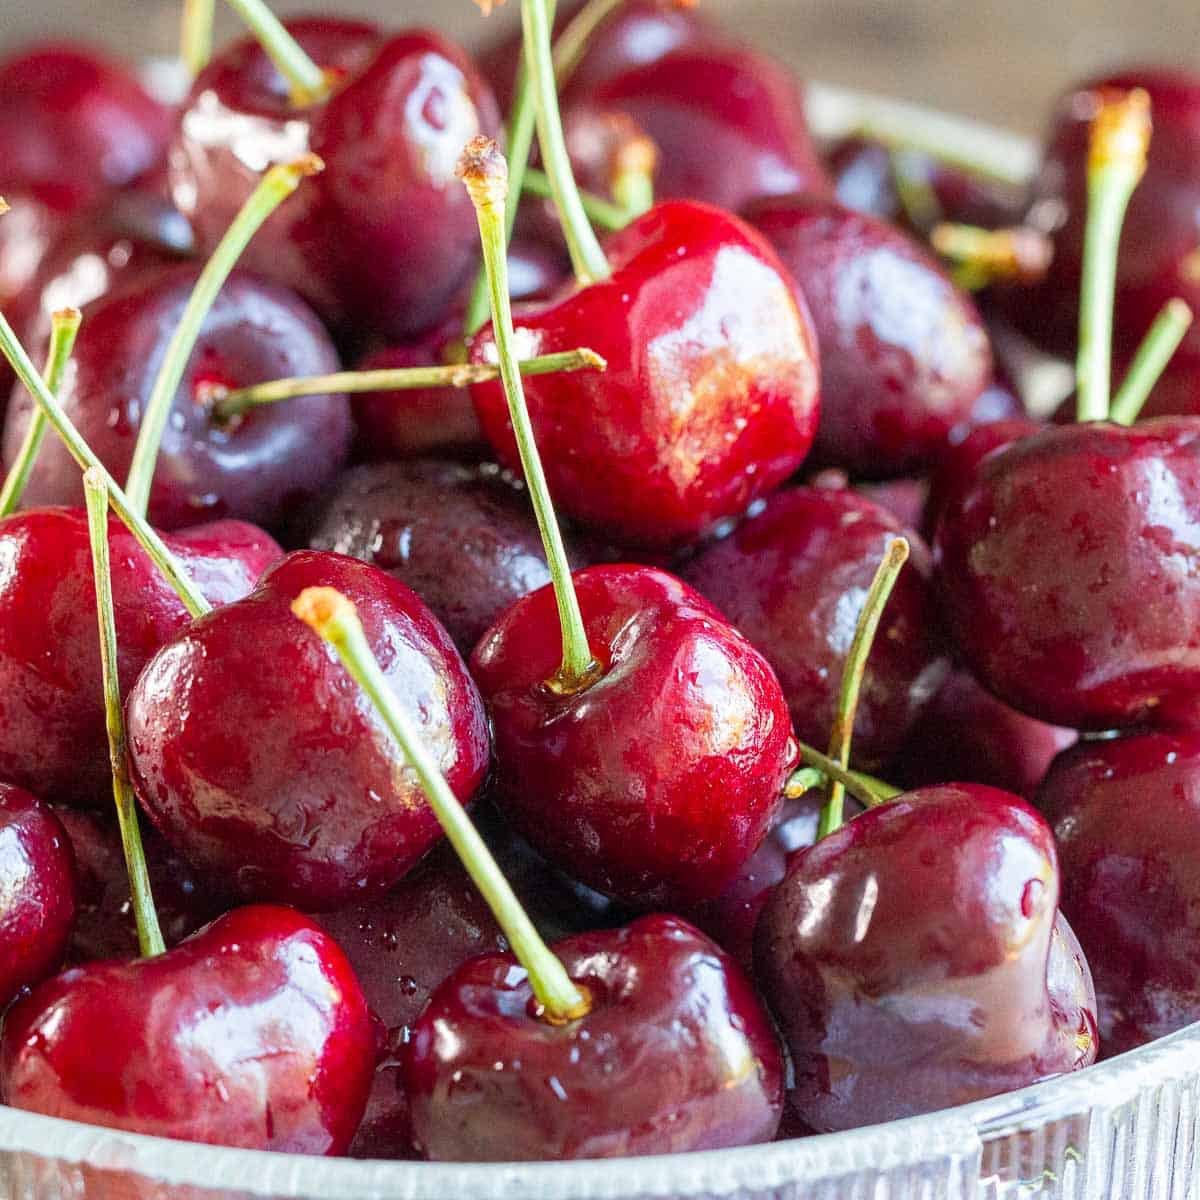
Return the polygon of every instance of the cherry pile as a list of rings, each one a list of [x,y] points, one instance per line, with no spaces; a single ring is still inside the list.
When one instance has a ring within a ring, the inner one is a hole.
[[[864,1126],[984,1098],[1088,1066],[1200,1020],[1200,343],[1188,326],[1200,276],[1200,76],[1145,69],[1083,84],[1064,99],[1027,195],[928,145],[862,129],[836,146],[818,146],[792,74],[683,0],[519,0],[521,33],[473,58],[438,32],[321,16],[280,24],[260,0],[235,0],[250,32],[212,54],[200,2],[184,29],[191,90],[172,108],[98,50],[37,45],[0,64],[0,344],[6,364],[0,535],[0,1099],[20,1109],[174,1139],[301,1153],[471,1161],[595,1158],[729,1147]],[[1022,338],[1078,359],[1075,412],[1027,413],[1009,349]]]

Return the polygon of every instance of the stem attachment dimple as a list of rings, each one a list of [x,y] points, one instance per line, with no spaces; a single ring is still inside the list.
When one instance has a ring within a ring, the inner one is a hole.
[[[1146,401],[1193,322],[1194,315],[1190,307],[1182,299],[1176,298],[1165,303],[1138,348],[1130,365],[1124,380],[1111,405],[1110,419],[1118,424],[1131,425],[1136,421]]]
[[[588,996],[571,979],[562,964],[541,938],[432,756],[421,741],[416,728],[393,693],[369,645],[352,602],[333,588],[315,587],[304,590],[293,603],[291,610],[334,650],[346,670],[366,694],[411,766],[429,803],[465,867],[488,904],[528,976],[535,995],[548,1020],[559,1023],[583,1017],[591,1010]]]
[[[331,76],[313,61],[263,0],[227,0],[229,5],[245,23],[279,72],[288,82],[292,104],[298,108],[308,107],[327,98],[331,90]]]

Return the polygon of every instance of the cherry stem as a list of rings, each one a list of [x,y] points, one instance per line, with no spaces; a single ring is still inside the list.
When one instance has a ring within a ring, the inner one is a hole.
[[[554,47],[553,65],[556,85],[561,89],[574,73],[583,57],[591,38],[608,17],[624,4],[626,0],[587,0],[563,30]]]
[[[1076,376],[1078,421],[1101,421],[1109,417],[1113,315],[1120,235],[1128,203],[1145,170],[1151,127],[1149,95],[1140,88],[1115,96],[1099,96],[1099,108],[1091,126],[1087,170],[1088,204],[1084,238]]]
[[[785,786],[784,795],[790,798],[796,798],[812,788],[828,784],[831,780],[839,782],[847,792],[866,807],[876,807],[902,794],[901,790],[884,781],[866,773],[843,767],[834,760],[808,744],[799,742],[801,757],[808,765],[797,769],[789,778]]]
[[[304,590],[293,603],[292,612],[334,650],[345,669],[367,695],[415,773],[429,803],[464,866],[488,904],[516,956],[528,974],[535,995],[548,1020],[564,1022],[586,1015],[590,1008],[588,997],[570,978],[562,964],[543,941],[427,748],[423,745],[414,724],[393,693],[366,638],[353,603],[333,588],[313,587]]]
[[[46,386],[6,318],[0,312],[0,352],[9,363],[17,377],[30,393],[70,453],[82,470],[94,469],[98,477],[104,481],[112,507],[193,617],[204,615],[210,607],[193,582],[188,578],[158,535],[135,508],[69,419],[54,395]]]
[[[581,190],[579,194],[586,213],[593,224],[607,231],[618,231],[628,224],[633,214],[621,205],[593,193]],[[526,194],[545,199],[552,199],[551,183],[544,172],[528,167],[523,177],[522,186]]]
[[[499,366],[523,471],[540,532],[557,603],[562,636],[563,655],[561,665],[550,685],[564,694],[581,690],[596,678],[599,666],[591,653],[562,538],[549,493],[528,410],[515,350],[503,223],[504,202],[508,185],[505,159],[493,140],[480,136],[467,145],[458,164],[458,174],[466,186],[476,210],[492,307],[492,325]]]
[[[35,407],[24,437],[0,492],[0,517],[5,517],[16,511],[41,447],[47,427],[46,416],[42,409]],[[54,313],[51,322],[51,333],[47,361],[43,376],[46,388],[57,395],[82,319],[78,309],[68,308]]]
[[[143,958],[163,953],[165,946],[158,920],[140,832],[136,800],[128,773],[126,736],[120,692],[108,533],[108,495],[106,481],[91,468],[83,476],[95,584],[106,720],[113,784],[113,793],[131,893],[139,946]]]
[[[1041,232],[1025,226],[989,229],[969,225],[943,222],[936,225],[931,231],[930,242],[934,250],[943,257],[957,264],[956,277],[959,283],[971,290],[977,290],[999,281],[1014,281],[1024,284],[1034,284],[1042,279],[1050,265],[1053,253],[1052,241]]]
[[[1165,303],[1138,348],[1122,384],[1113,400],[1110,411],[1110,419],[1118,424],[1131,425],[1136,421],[1147,399],[1193,322],[1194,313],[1183,299],[1175,298]]]
[[[234,420],[252,409],[299,397],[332,393],[362,393],[444,387],[463,388],[475,383],[487,382],[500,377],[500,366],[491,364],[451,364],[438,366],[339,372],[321,376],[286,378],[233,389],[210,385],[202,390],[202,397],[211,402],[213,418],[221,423]],[[605,371],[608,362],[588,347],[521,360],[518,366],[523,377],[583,370]]]
[[[173,399],[180,386],[203,325],[219,293],[254,234],[287,197],[295,191],[303,179],[321,171],[324,165],[317,156],[308,154],[291,163],[276,165],[268,170],[235,217],[198,278],[164,356],[143,413],[125,487],[131,502],[142,516],[147,512],[156,462]]]
[[[207,65],[210,60],[212,51],[215,0],[184,0],[181,27],[181,60],[190,77],[194,79]]]
[[[524,60],[536,102],[538,141],[575,274],[580,283],[587,284],[608,278],[611,272],[603,251],[588,220],[573,174],[562,128],[551,49],[551,25],[548,0],[522,0],[522,20]]]
[[[909,555],[909,543],[902,536],[890,539],[867,593],[845,661],[830,741],[829,758],[843,770],[849,767],[850,747],[858,701],[871,647],[885,607],[898,577]],[[838,829],[843,824],[845,783],[830,776],[827,798],[819,820],[817,837],[822,838]]]
[[[299,108],[316,104],[327,97],[331,89],[330,76],[305,52],[263,0],[227,0],[227,2],[251,31],[276,68],[288,83],[293,105]]]

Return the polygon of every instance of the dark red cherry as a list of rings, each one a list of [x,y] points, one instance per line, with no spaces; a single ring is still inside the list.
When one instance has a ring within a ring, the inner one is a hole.
[[[292,901],[323,910],[382,893],[415,865],[440,837],[440,824],[366,697],[315,635],[291,613],[290,604],[306,586],[335,586],[356,605],[368,638],[399,701],[409,710],[455,792],[464,803],[474,794],[487,768],[490,747],[486,719],[477,691],[448,635],[414,592],[376,568],[337,554],[300,550],[269,569],[246,600],[209,614],[184,629],[156,655],[139,677],[126,705],[131,769],[140,800],[161,833],[197,867],[247,898]]]
[[[817,417],[817,357],[810,321],[790,297],[791,283],[762,239],[737,219],[702,204],[672,203],[657,206],[607,241],[605,249],[614,274],[605,282],[567,290],[545,304],[520,306],[515,321],[522,356],[588,345],[608,361],[607,371],[542,376],[525,381],[525,391],[550,489],[562,512],[594,526],[619,543],[664,546],[692,540],[722,518],[736,514],[787,478],[802,461],[812,439]],[[506,466],[516,469],[519,462],[502,387],[494,382],[472,386],[472,392],[485,434]],[[471,355],[476,362],[496,356],[490,326],[477,337]]]
[[[855,723],[855,763],[869,770],[885,765],[898,750],[945,677],[948,667],[940,638],[928,551],[917,535],[905,530],[887,511],[851,490],[804,486],[775,493],[756,514],[684,566],[682,577],[710,600],[762,653],[778,674],[799,739],[822,746],[829,737],[837,704],[843,666],[867,592],[888,542],[901,533],[910,539],[913,554],[889,601],[867,667]]]
[[[339,369],[339,360],[328,336],[308,307],[287,291],[238,272],[224,285],[205,323],[171,407],[151,492],[149,517],[156,526],[171,529],[229,515],[272,527],[334,477],[348,453],[352,429],[347,401],[342,395],[309,396],[262,407],[226,425],[214,417],[207,388],[213,384],[231,388],[287,376],[324,374]],[[200,269],[186,264],[142,274],[86,307],[71,366],[59,395],[69,417],[110,472],[122,480],[127,474],[145,408],[161,362]],[[47,438],[24,493],[25,506],[81,503],[83,490],[78,466],[58,439]],[[14,459],[35,408],[31,396],[18,386],[3,431],[6,461]]]
[[[374,1066],[375,1044],[370,1012],[348,961],[332,939],[304,916],[287,908],[256,906],[230,912],[168,953],[147,959],[105,962],[74,968],[42,985],[8,1014],[0,1047],[0,1089],[9,1106],[84,1123],[195,1142],[306,1154],[336,1154],[346,1151],[362,1113]]]
[[[6,564],[0,579],[0,776],[13,781],[52,801],[111,806],[111,774],[105,721],[92,564],[86,514],[79,509],[40,509],[0,521],[0,560]],[[187,610],[122,524],[113,519],[109,526],[119,673],[122,689],[129,689],[152,654],[189,621]],[[166,544],[212,604],[228,603],[248,593],[265,567],[283,552],[265,533],[238,522],[222,522],[176,533]]]
[[[702,934],[677,918],[654,914],[619,929],[576,935],[553,945],[571,978],[588,992],[593,1007],[586,1017],[556,1025],[539,1018],[527,975],[511,954],[490,954],[467,961],[438,988],[415,1026],[404,1072],[417,1142],[427,1158],[463,1161],[512,1161],[604,1158],[729,1147],[772,1140],[782,1107],[783,1066],[771,1021],[739,967]]]
[[[952,430],[970,421],[978,397],[991,384],[993,365],[988,336],[973,302],[922,247],[889,225],[833,202],[807,197],[786,197],[757,203],[747,212],[751,222],[774,245],[813,315],[820,350],[822,411],[814,452],[823,464],[843,467],[854,476],[885,477],[926,469],[936,460]]]
[[[786,703],[774,674],[762,656],[702,597],[677,579],[656,568],[620,565],[592,567],[573,576],[591,651],[603,670],[599,678],[581,691],[563,696],[546,685],[560,664],[561,646],[553,589],[546,587],[516,602],[484,637],[471,659],[472,670],[492,714],[496,746],[498,802],[515,825],[547,859],[596,890],[646,906],[695,902],[717,895],[731,882],[768,829],[796,754]]]
[[[0,63],[0,154],[5,192],[27,188],[53,188],[61,199],[78,209],[102,197],[107,190],[122,187],[154,168],[165,155],[170,134],[170,116],[167,109],[144,91],[132,72],[95,49],[63,42],[34,45]]]
[[[628,114],[660,149],[655,191],[664,199],[701,200],[735,211],[758,197],[795,193],[830,194],[830,181],[815,149],[805,115],[803,89],[790,70],[765,54],[742,46],[709,44],[682,47],[647,64],[633,67],[575,95],[582,101]]]
[[[1191,565],[1200,548],[1200,422],[1192,418],[1161,418],[1129,428],[1105,424],[1053,426],[982,459],[972,485],[951,499],[941,514],[935,544],[939,591],[952,636],[967,665],[986,688],[1010,705],[1048,723],[1094,730],[1129,727],[1149,720],[1164,724],[1196,721],[1200,676],[1200,588]]]
[[[1085,979],[1067,963],[1050,964],[1060,885],[1053,836],[1043,818],[1014,796],[985,786],[953,784],[913,791],[864,814],[792,859],[787,874],[764,908],[756,933],[755,960],[758,980],[781,1027],[795,1073],[790,1098],[797,1115],[815,1132],[844,1130],[928,1112],[1007,1091],[1090,1064],[1096,1054],[1094,1005]]]
[[[929,481],[927,477],[904,477],[893,480],[864,483],[855,486],[855,491],[885,510],[904,528],[920,531],[924,529],[925,516],[929,493]],[[823,485],[819,475],[813,482],[818,485]]]
[[[363,465],[346,472],[325,496],[307,540],[312,547],[347,554],[377,566],[416,591],[443,624],[463,654],[469,654],[484,633],[516,599],[551,582],[536,523],[525,492],[492,464],[468,465],[430,458],[404,462]],[[582,557],[573,553],[574,565],[582,565]]]
[[[1085,949],[1095,977],[1102,1047],[1107,1055],[1118,1054],[1172,1032],[1200,1018],[1200,764],[1200,737],[1194,734],[1144,734],[1079,744],[1058,757],[1044,780],[1037,799],[1057,836],[1063,877],[1062,904]]]
[[[430,327],[443,317],[478,260],[478,236],[472,204],[453,172],[463,145],[478,133],[494,134],[500,123],[493,97],[466,54],[452,42],[431,31],[413,30],[385,39],[372,25],[313,17],[289,23],[289,30],[320,66],[336,71],[339,81],[330,99],[304,110],[292,107],[285,84],[255,41],[243,40],[221,52],[197,79],[183,110],[172,158],[177,203],[195,224],[201,249],[210,251],[268,164],[292,160],[309,149],[325,160],[326,170],[283,205],[256,236],[243,259],[245,266],[300,291],[347,339],[400,339]]]
[[[0,782],[0,1008],[4,1007],[24,989],[41,982],[61,965],[76,918],[77,906],[76,868],[70,840],[53,810],[25,790]]]

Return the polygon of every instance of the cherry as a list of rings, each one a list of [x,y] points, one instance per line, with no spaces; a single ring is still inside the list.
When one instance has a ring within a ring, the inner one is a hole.
[[[105,726],[91,560],[86,515],[79,509],[39,509],[0,521],[0,557],[7,564],[0,585],[0,715],[5,732],[0,744],[0,775],[52,801],[92,805],[111,803],[109,755]],[[189,620],[186,608],[124,526],[112,521],[109,528],[122,685],[128,690],[152,654]],[[248,592],[264,568],[282,552],[263,532],[237,522],[221,522],[180,532],[166,539],[171,551],[211,603],[229,603]]]
[[[823,743],[833,722],[844,658],[882,551],[903,528],[884,509],[850,490],[819,487],[787,489],[769,498],[761,510],[683,567],[683,578],[715,604],[770,662],[780,679],[798,738],[809,743]],[[884,766],[894,755],[944,679],[948,667],[941,647],[928,550],[911,533],[912,559],[892,594],[867,670],[855,724],[856,763],[868,770]]]
[[[571,978],[587,989],[593,1007],[586,1016],[561,1024],[537,1019],[528,977],[511,954],[490,954],[470,959],[439,986],[415,1025],[404,1071],[417,1143],[428,1158],[464,1161],[517,1161],[612,1157],[717,1148],[769,1141],[777,1130],[782,1106],[783,1066],[770,1020],[738,966],[705,937],[680,919],[654,914],[615,930],[576,935],[554,945]]]
[[[332,938],[298,912],[259,905],[232,911],[166,954],[130,962],[111,961],[74,968],[42,985],[8,1014],[0,1047],[0,1089],[11,1106],[101,1126],[197,1142],[295,1153],[332,1154],[345,1152],[362,1113],[374,1063],[374,1036],[369,1011],[349,963]]]
[[[236,386],[284,376],[325,374],[338,369],[339,361],[326,333],[303,302],[278,287],[236,272],[225,284],[206,320],[171,410],[151,494],[150,520],[167,530],[228,514],[271,526],[333,477],[347,455],[352,430],[348,406],[343,396],[312,396],[263,410],[227,427],[211,417],[205,386]],[[60,399],[69,417],[100,459],[118,477],[128,472],[144,409],[169,342],[198,275],[198,267],[186,264],[137,275],[117,290],[88,305]],[[57,439],[47,439],[25,491],[25,504],[78,503],[83,491],[76,461]],[[32,396],[18,387],[5,426],[5,459],[15,456],[35,407]]]
[[[496,744],[498,801],[520,831],[552,862],[596,890],[645,906],[696,902],[717,895],[731,882],[768,829],[796,751],[783,694],[767,662],[697,592],[655,567],[596,566],[574,574],[574,583],[591,652],[600,664],[600,675],[585,688],[563,694],[547,684],[559,666],[561,650],[552,588],[546,587],[516,602],[481,640],[470,663],[492,715]]]
[[[54,812],[28,792],[0,782],[0,910],[0,1008],[5,1006],[24,989],[40,982],[57,969],[63,960],[76,918],[77,896],[75,863],[70,840]]]
[[[679,202],[657,206],[605,243],[611,278],[566,291],[543,305],[521,305],[515,320],[522,356],[586,344],[607,359],[607,371],[528,378],[525,391],[552,494],[563,511],[623,542],[659,546],[692,540],[721,518],[738,513],[792,474],[808,450],[816,423],[817,393],[816,346],[808,319],[792,302],[789,282],[766,244],[737,219],[706,206]],[[518,457],[502,387],[498,383],[474,384],[471,390],[485,434],[506,466],[516,469]],[[473,361],[495,360],[494,333],[489,325],[473,343]]]
[[[473,209],[452,174],[460,149],[474,134],[496,131],[498,117],[492,95],[463,51],[437,33],[411,30],[386,39],[374,27],[358,22],[312,17],[288,23],[287,28],[319,65],[337,76],[337,89],[330,98],[303,108],[292,105],[285,82],[256,41],[246,38],[218,54],[196,81],[183,110],[172,158],[176,200],[195,225],[201,249],[212,249],[268,163],[288,161],[311,149],[329,168],[304,195],[272,217],[249,248],[244,265],[301,293],[346,337],[400,339],[430,327],[443,317],[477,261]]]
[[[164,158],[170,134],[170,113],[144,91],[131,72],[102,53],[87,47],[50,42],[30,47],[0,63],[0,159],[4,164],[4,190],[52,189],[60,205],[78,210],[101,198],[106,191],[127,185],[153,168]]]
[[[792,858],[787,874],[764,907],[756,933],[755,958],[758,980],[782,1028],[795,1072],[789,1098],[799,1118],[817,1133],[865,1126],[979,1099],[1085,1066],[1096,1057],[1094,1002],[1086,995],[1087,981],[1065,961],[1050,966],[1058,898],[1058,870],[1051,830],[1037,813],[1011,794],[977,785],[953,784],[913,791],[868,812]]]
[[[1049,723],[1093,730],[1194,720],[1200,636],[1200,598],[1189,567],[1199,539],[1195,517],[1200,505],[1200,423],[1188,418],[1162,418],[1130,428],[1098,423],[1048,428],[981,460],[972,486],[954,496],[942,512],[935,542],[939,587],[951,633],[967,665],[988,690],[1020,710]]]
[[[402,463],[383,463],[357,467],[343,475],[325,497],[307,540],[312,547],[351,555],[386,571],[418,593],[446,628],[463,654],[469,654],[484,633],[516,599],[551,582],[537,527],[524,492],[492,464],[470,465],[441,460],[420,459]]]
[[[373,643],[384,656],[390,686],[416,713],[457,795],[465,800],[475,792],[488,766],[489,743],[486,719],[478,695],[449,636],[414,593],[376,568],[336,554],[300,550],[267,571],[251,595],[184,628],[146,666],[126,702],[131,772],[141,803],[161,833],[203,872],[248,898],[290,901],[320,910],[380,894],[420,860],[440,836],[438,821],[400,765],[404,762],[344,673],[315,637],[293,618],[288,605],[304,587],[321,584],[342,588],[358,603]]]
[[[936,460],[953,428],[971,421],[976,402],[992,381],[993,362],[987,334],[975,306],[928,253],[891,226],[833,202],[811,197],[789,197],[759,202],[748,211],[749,220],[772,243],[795,280],[797,294],[807,298],[820,345],[822,413],[813,454],[823,463],[843,467],[853,475],[883,477],[926,469]]]
[[[1058,838],[1063,876],[1063,907],[1084,944],[1096,981],[1101,1039],[1106,1055],[1115,1055],[1170,1033],[1197,1019],[1200,1009],[1200,973],[1197,969],[1198,925],[1196,851],[1200,834],[1200,739],[1194,734],[1141,734],[1107,741],[1083,742],[1059,756],[1044,780],[1037,799]]]
[[[930,484],[927,477],[903,477],[898,479],[859,484],[854,488],[858,493],[885,510],[905,529],[920,531],[924,529]],[[824,476],[832,473],[822,472],[811,481],[817,486],[826,486]]]
[[[0,221],[0,307],[11,314],[13,304],[21,299],[40,271],[45,256],[71,226],[71,211],[57,195],[44,189],[14,191],[6,186],[5,202],[8,207]]]

